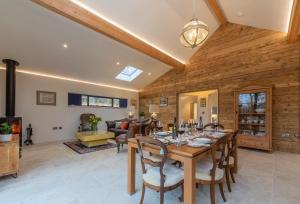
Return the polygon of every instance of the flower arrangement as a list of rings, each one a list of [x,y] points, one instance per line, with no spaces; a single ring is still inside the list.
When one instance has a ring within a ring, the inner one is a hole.
[[[90,116],[88,121],[91,127],[92,132],[93,131],[96,131],[97,130],[97,126],[100,121],[102,121],[102,118],[101,117],[91,116]]]

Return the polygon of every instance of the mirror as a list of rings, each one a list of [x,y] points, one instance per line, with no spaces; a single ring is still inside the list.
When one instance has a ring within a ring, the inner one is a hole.
[[[213,90],[199,91],[195,92],[181,93],[179,94],[178,103],[178,121],[181,123],[198,123],[201,119],[203,125],[214,122],[218,122],[218,91],[219,90],[215,89]]]

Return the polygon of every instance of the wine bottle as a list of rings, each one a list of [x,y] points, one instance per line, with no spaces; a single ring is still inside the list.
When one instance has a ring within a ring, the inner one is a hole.
[[[172,130],[172,138],[175,139],[177,138],[177,132],[176,121],[176,117],[174,117],[174,120]]]

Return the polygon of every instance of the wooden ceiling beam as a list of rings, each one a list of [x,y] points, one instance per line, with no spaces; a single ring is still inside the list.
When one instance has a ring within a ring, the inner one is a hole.
[[[48,9],[66,17],[91,29],[97,32],[105,35],[136,50],[137,50],[151,57],[171,66],[175,68],[182,68],[186,65],[179,60],[154,47],[140,39],[127,32],[96,15],[81,7],[73,2],[69,0],[30,0]]]
[[[216,17],[217,17],[218,21],[221,25],[224,25],[227,21],[227,20],[221,8],[217,2],[216,0],[208,0],[206,1],[208,5],[213,12]]]
[[[297,40],[300,28],[300,0],[294,0],[293,10],[293,14],[292,12],[290,23],[288,35],[288,41],[291,42],[291,43],[296,41]]]

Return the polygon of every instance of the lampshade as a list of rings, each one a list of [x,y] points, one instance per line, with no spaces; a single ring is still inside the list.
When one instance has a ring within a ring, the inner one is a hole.
[[[181,44],[187,47],[193,48],[198,46],[207,38],[208,34],[208,26],[203,22],[196,18],[193,18],[191,21],[184,26],[180,39]]]
[[[149,109],[149,113],[159,113],[159,109],[158,105],[154,104],[150,104]]]

